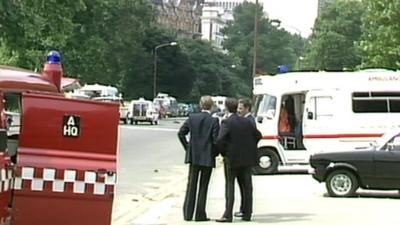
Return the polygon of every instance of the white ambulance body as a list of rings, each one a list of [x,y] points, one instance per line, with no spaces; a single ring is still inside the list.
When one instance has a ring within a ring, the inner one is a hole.
[[[267,75],[254,78],[254,86],[253,93],[255,97],[255,102],[253,110],[257,121],[257,126],[263,136],[259,144],[259,165],[256,169],[256,173],[273,173],[277,171],[278,165],[308,164],[310,154],[323,151],[333,151],[352,150],[358,147],[367,145],[381,136],[389,130],[400,129],[400,72],[378,69],[373,69],[354,72],[294,72],[272,76]],[[291,131],[282,132],[279,127],[283,105],[289,109]]]

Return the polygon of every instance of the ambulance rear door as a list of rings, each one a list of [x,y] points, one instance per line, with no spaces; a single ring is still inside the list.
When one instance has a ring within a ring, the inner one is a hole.
[[[119,104],[65,98],[64,96],[53,96],[30,93],[23,93],[22,98],[22,104],[23,114],[15,174],[12,217],[15,225],[52,225],[56,224],[69,225],[110,225],[114,192],[116,184],[116,165],[118,144]]]

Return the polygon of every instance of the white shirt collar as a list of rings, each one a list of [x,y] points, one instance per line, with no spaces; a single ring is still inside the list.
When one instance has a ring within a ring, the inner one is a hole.
[[[206,113],[211,114],[211,111],[209,110],[201,110],[201,112],[208,112]]]

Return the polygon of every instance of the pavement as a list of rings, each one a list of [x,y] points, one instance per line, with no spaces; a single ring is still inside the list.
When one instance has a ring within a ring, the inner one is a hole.
[[[183,221],[183,206],[186,184],[186,178],[175,187],[175,190],[180,190],[169,193],[169,197],[162,200],[147,211],[135,219],[130,225],[167,225],[165,224],[187,225],[195,223],[194,221]],[[225,189],[224,191],[225,181],[222,164],[222,160],[220,160],[216,169],[214,169],[210,180],[206,212],[211,220],[206,222],[199,222],[203,225],[212,224],[216,224],[215,220],[221,217],[225,208]],[[271,213],[267,213],[274,204],[267,204],[268,202],[267,197],[262,189],[268,185],[271,186],[269,182],[268,176],[253,176],[254,196],[254,211],[253,220],[245,224],[255,224],[264,223],[266,220],[270,222]],[[239,189],[236,183],[235,192],[235,198],[234,213],[239,208],[240,196]],[[234,222],[244,222],[239,219],[241,218],[234,218]],[[304,215],[292,215],[292,217],[301,217]]]
[[[334,198],[326,197],[326,190],[324,184],[316,182],[309,174],[279,174],[281,175],[253,176],[253,216],[250,222],[243,221],[239,218],[234,218],[233,223],[244,223],[249,225],[262,224],[297,225],[326,225],[349,224],[378,225],[376,224],[395,225],[400,224],[400,219],[397,214],[399,196],[397,192],[385,192],[381,194],[360,190],[360,197],[350,198]],[[203,225],[216,224],[215,220],[222,216],[225,204],[224,193],[224,178],[223,167],[219,166],[214,170],[210,181],[206,212],[211,220],[206,222],[184,221],[182,212],[186,183],[186,179],[176,184],[172,190],[155,204],[144,211],[127,225],[191,225],[199,223]],[[240,199],[238,186],[236,186],[234,212],[238,211]]]

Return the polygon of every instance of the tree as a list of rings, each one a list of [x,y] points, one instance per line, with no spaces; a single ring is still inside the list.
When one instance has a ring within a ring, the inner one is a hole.
[[[152,60],[151,51],[147,51],[145,44],[149,32],[154,28],[155,14],[151,3],[146,0],[115,1],[111,0],[83,0],[73,1],[49,0],[28,1],[1,1],[0,6],[1,13],[0,20],[0,62],[30,69],[41,69],[47,52],[54,49],[61,51],[66,72],[69,76],[76,77],[87,83],[97,83],[115,85],[128,96],[134,96],[138,94],[147,94],[148,87],[144,92],[138,88],[151,83],[152,67]],[[144,81],[140,85],[137,81]]]
[[[341,70],[347,68],[354,68],[361,63],[361,57],[357,49],[357,45],[356,44],[361,35],[361,26],[362,4],[358,1],[345,1],[339,0],[328,5],[324,10],[319,18],[317,18],[314,28],[314,31],[310,40],[310,44],[306,54],[303,66],[309,69],[328,70]]]
[[[363,34],[360,43],[360,49],[363,54],[363,60],[362,67],[379,67],[400,68],[400,1],[376,0],[363,0],[364,8],[364,13],[362,19],[363,24],[362,28]]]
[[[73,1],[63,1],[57,0],[51,1],[39,0],[37,1],[31,0],[25,1],[2,1],[0,9],[3,11],[0,21],[0,37],[2,49],[0,59],[7,61],[7,58],[12,58],[11,63],[18,66],[34,69],[41,67],[45,54],[48,49],[63,49],[74,30],[77,24],[72,21],[72,17],[77,13],[84,9],[84,5],[81,0]]]
[[[187,58],[186,66],[191,78],[192,83],[189,101],[198,101],[199,97],[204,94],[213,95],[220,95],[233,96],[237,97],[250,94],[250,91],[247,86],[244,86],[239,74],[242,74],[243,68],[238,61],[239,60],[230,55],[225,54],[213,48],[210,43],[202,40],[184,39],[179,41],[182,52]],[[182,63],[181,66],[185,66]]]
[[[258,29],[257,60],[257,71],[264,73],[275,73],[278,65],[287,65],[291,68],[293,68],[297,58],[298,58],[303,50],[299,51],[298,39],[283,29],[280,29],[270,23],[274,22],[265,17],[264,17],[262,5],[258,5],[259,25]],[[242,78],[246,85],[250,87],[252,86],[252,70],[254,47],[253,41],[254,39],[254,13],[256,5],[254,3],[244,2],[244,3],[236,7],[233,16],[235,20],[227,25],[223,32],[227,38],[224,43],[224,48],[229,51],[240,59],[241,63],[244,67],[244,71]]]

